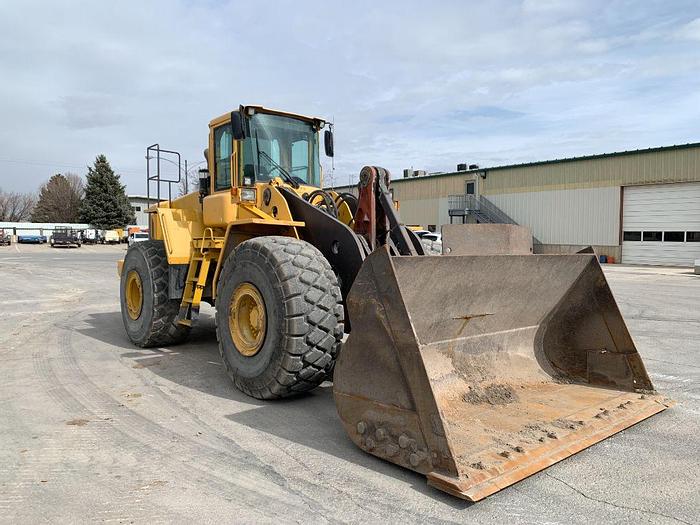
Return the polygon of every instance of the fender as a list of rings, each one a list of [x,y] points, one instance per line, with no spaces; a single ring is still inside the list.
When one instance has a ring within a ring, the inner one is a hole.
[[[327,213],[309,203],[287,188],[282,187],[278,188],[286,200],[294,219],[305,223],[305,227],[298,229],[300,238],[315,246],[330,263],[338,278],[343,298],[345,300],[365,258],[369,253],[369,249],[365,242],[347,226]]]

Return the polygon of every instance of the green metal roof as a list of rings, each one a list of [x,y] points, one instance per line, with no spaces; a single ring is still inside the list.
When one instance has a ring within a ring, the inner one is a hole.
[[[475,170],[447,172],[419,177],[396,178],[391,180],[392,184],[400,182],[420,179],[420,180],[469,174],[476,174],[481,172],[485,172],[516,168],[520,168],[569,162],[607,158],[632,155],[678,150],[700,147],[700,142],[691,143],[676,145],[624,151],[565,158],[523,163],[505,165],[489,167],[481,167]]]

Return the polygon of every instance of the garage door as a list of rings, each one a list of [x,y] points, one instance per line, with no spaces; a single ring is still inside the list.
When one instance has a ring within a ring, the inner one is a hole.
[[[692,266],[695,259],[700,259],[700,183],[678,183],[672,184],[624,187],[623,196],[623,229],[622,262],[629,264],[668,265],[669,266]]]

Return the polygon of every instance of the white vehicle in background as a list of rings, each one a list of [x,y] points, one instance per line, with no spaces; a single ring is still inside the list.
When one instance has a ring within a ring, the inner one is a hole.
[[[141,231],[137,232],[134,232],[129,235],[128,240],[128,245],[131,246],[135,243],[149,240],[149,233],[145,232],[139,232]]]
[[[94,228],[90,228],[82,231],[82,239],[84,244],[96,244],[101,242],[102,236],[101,232]]]
[[[426,230],[414,230],[414,233],[421,239],[429,241],[437,241],[441,242],[441,233],[433,232]]]
[[[441,233],[440,233],[429,232],[419,237],[422,239],[427,241],[440,242],[441,242]]]
[[[105,230],[103,238],[103,244],[119,244],[121,241],[119,233],[115,230]]]
[[[424,248],[426,255],[442,255],[442,240],[441,233],[432,232],[428,230],[418,229],[412,231],[419,237],[419,238]]]

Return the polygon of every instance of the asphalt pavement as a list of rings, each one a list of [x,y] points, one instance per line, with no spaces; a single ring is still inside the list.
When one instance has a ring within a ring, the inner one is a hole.
[[[474,505],[427,487],[424,477],[365,454],[350,442],[338,421],[329,383],[303,397],[275,402],[256,401],[235,390],[225,373],[217,351],[212,308],[207,307],[187,344],[144,351],[131,345],[124,332],[119,309],[116,261],[125,255],[124,246],[84,246],[80,248],[17,245],[0,248],[0,523],[153,522],[322,522],[597,523],[700,523],[700,278],[687,269],[609,266],[604,269],[655,387],[677,401],[677,405]]]

